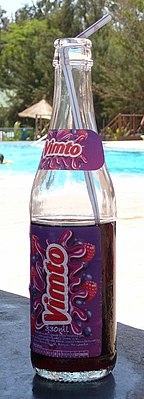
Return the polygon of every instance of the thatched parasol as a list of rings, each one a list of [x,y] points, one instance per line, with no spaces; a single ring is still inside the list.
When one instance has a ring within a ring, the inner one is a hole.
[[[27,108],[23,111],[17,114],[19,115],[19,116],[23,118],[44,119],[51,120],[52,108],[45,99],[42,99],[42,100],[28,108]]]
[[[45,99],[42,99],[42,100],[28,108],[27,108],[23,111],[17,114],[21,117],[24,118],[31,118],[35,119],[35,123],[36,135],[36,137],[39,131],[41,135],[45,129],[46,126],[48,126],[48,123],[46,123],[46,119],[47,121],[51,119],[52,109],[52,108]],[[45,122],[43,123],[47,125],[43,128],[43,124],[42,120]]]

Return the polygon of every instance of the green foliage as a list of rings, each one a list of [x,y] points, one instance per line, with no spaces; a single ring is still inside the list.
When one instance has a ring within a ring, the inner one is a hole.
[[[53,42],[57,37],[68,36],[74,36],[98,19],[109,10],[112,14],[113,19],[112,23],[102,29],[96,34],[92,36],[93,48],[93,58],[94,62],[92,73],[94,104],[99,128],[103,127],[103,118],[106,123],[119,113],[143,113],[144,105],[143,93],[144,91],[144,76],[143,72],[144,58],[144,18],[143,14],[144,4],[144,0],[100,0],[96,1],[90,0],[52,0],[37,0],[36,5],[30,6],[26,5],[18,10],[15,15],[15,20],[9,22],[4,11],[0,8],[0,88],[14,90],[15,94],[10,100],[10,105],[9,109],[5,111],[4,122],[12,126],[18,117],[18,113],[27,107],[38,101],[44,96],[52,105],[53,89],[53,79],[54,73],[52,65],[53,51]],[[119,132],[115,132],[115,137],[118,137]],[[0,112],[1,117],[4,112]]]
[[[130,133],[130,131],[125,128],[122,127],[121,129],[118,128],[115,130],[109,127],[106,128],[105,139],[108,140],[112,140],[116,141],[120,139],[118,138],[123,138],[121,137],[126,138]]]
[[[105,61],[103,65],[104,83],[102,86],[102,94],[104,101],[104,114],[109,118],[113,118],[118,112],[127,113],[143,113],[144,105],[143,95],[144,85],[144,76],[143,72],[144,58],[144,46],[143,42],[144,32],[144,27],[142,9],[142,2],[144,8],[144,1],[128,0],[127,1],[121,0],[122,1],[110,2],[115,4],[113,16],[114,18],[114,23],[110,30],[109,43],[108,50],[105,57]]]
[[[14,124],[14,133],[15,133],[14,137],[16,141],[19,141],[21,139],[22,131],[20,127],[20,122],[18,121],[17,120]]]
[[[13,23],[9,24],[9,31],[4,34],[5,45],[1,55],[1,62],[3,66],[1,76],[1,80],[4,80],[6,86],[15,90],[16,94],[12,101],[12,105],[9,110],[9,117],[13,123],[17,117],[17,113],[24,109],[24,108],[41,99],[44,95],[50,103],[52,102],[53,88],[53,69],[52,65],[53,51],[53,43],[55,38],[61,34],[58,30],[54,29],[47,30],[47,20],[38,20],[34,19],[25,21],[21,24],[18,23],[14,24]]]
[[[116,141],[120,138],[118,137],[122,137],[125,138],[131,133],[125,128],[120,128],[122,129],[117,128],[113,135],[113,140]]]

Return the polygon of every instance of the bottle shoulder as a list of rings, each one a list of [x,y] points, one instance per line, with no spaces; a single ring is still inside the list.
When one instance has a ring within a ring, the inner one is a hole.
[[[33,185],[31,196],[30,209],[31,207],[31,215],[34,220],[37,218],[45,219],[49,220],[52,224],[56,221],[67,223],[94,224],[95,220],[92,206],[86,184],[84,172],[82,171],[70,171],[60,170],[52,171],[38,170]],[[102,222],[115,220],[116,216],[116,207],[114,190],[111,178],[105,165],[98,171],[91,172],[92,174],[95,189],[95,193],[97,200],[97,207],[99,214],[99,221]]]

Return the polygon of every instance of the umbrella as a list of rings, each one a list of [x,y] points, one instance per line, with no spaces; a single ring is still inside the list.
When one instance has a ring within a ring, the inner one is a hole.
[[[51,120],[52,108],[45,99],[42,99],[42,100],[28,108],[27,108],[23,111],[17,114],[21,117],[25,118],[29,118],[38,119],[36,118],[42,119],[46,119]]]

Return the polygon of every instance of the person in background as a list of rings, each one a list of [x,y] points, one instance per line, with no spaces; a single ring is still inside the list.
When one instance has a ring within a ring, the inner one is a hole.
[[[0,164],[3,164],[4,162],[4,155],[2,154],[0,154]]]
[[[6,161],[5,163],[4,159],[4,155],[2,154],[0,154],[0,164],[11,164],[14,162],[10,161]]]

